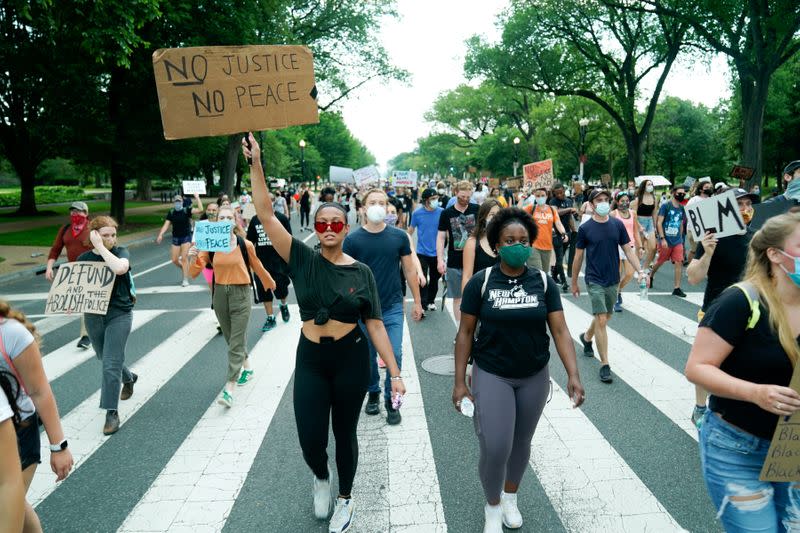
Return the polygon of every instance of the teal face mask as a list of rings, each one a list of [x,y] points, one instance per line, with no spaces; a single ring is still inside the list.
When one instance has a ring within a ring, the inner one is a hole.
[[[517,242],[516,244],[500,247],[498,252],[502,261],[512,268],[519,268],[526,264],[531,252],[531,247]]]
[[[536,197],[535,200],[536,204],[540,206],[545,204],[545,203],[547,199],[546,197]]]
[[[780,265],[781,269],[785,272],[791,281],[796,285],[800,287],[800,257],[793,256],[782,250],[779,250],[782,254],[794,260],[794,272],[790,273],[783,265]]]
[[[789,183],[786,188],[785,196],[790,199],[800,201],[800,178],[796,178]]]

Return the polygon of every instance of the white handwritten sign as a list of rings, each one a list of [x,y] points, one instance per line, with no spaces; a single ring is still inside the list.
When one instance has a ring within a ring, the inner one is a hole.
[[[67,263],[60,266],[56,274],[49,292],[45,308],[45,314],[59,314],[86,313],[106,315],[116,276],[114,272],[103,262],[80,261]]]
[[[329,177],[331,182],[350,183],[354,183],[353,176],[353,169],[344,167],[330,166],[329,169]]]
[[[746,226],[739,210],[734,190],[730,190],[722,194],[703,200],[685,208],[688,220],[688,228],[695,240],[700,241],[707,231],[714,232],[717,238],[722,238],[734,235],[740,235],[746,233]]]
[[[206,195],[206,185],[205,181],[197,180],[198,181],[193,180],[191,181],[182,181],[183,193],[186,194],[192,194]]]
[[[380,173],[375,165],[372,165],[355,170],[353,173],[353,177],[357,186],[360,187],[370,184],[377,184],[380,180]]]
[[[397,187],[415,187],[417,183],[418,175],[416,171],[411,170],[407,171],[394,171],[392,176],[393,180],[393,185]]]

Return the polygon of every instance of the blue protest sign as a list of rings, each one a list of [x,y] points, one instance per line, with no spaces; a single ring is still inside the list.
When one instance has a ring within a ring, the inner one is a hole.
[[[196,222],[195,226],[194,241],[198,250],[213,252],[229,252],[231,249],[231,234],[233,223],[232,221],[211,222],[206,220]]]

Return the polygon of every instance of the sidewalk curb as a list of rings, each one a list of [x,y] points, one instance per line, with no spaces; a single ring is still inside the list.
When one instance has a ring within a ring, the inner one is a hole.
[[[33,278],[44,273],[46,269],[45,265],[38,266],[2,275],[0,275],[0,284],[4,284],[10,282],[26,278]],[[154,241],[153,236],[149,236],[133,240],[122,245],[129,248],[135,248]],[[58,266],[65,263],[67,261],[57,261],[54,266]]]

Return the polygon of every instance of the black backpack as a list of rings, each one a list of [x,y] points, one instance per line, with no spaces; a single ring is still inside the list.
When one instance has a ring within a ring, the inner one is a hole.
[[[254,303],[260,303],[257,290],[256,291],[255,281],[250,266],[245,240],[241,237],[237,235],[236,237],[238,246],[244,261],[244,263],[250,279],[250,285],[253,292]],[[212,296],[211,308],[213,309],[213,298],[215,287],[215,278],[212,272],[211,290]],[[213,260],[215,252],[209,252],[209,264],[213,266]]]

